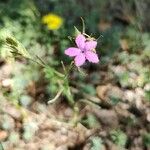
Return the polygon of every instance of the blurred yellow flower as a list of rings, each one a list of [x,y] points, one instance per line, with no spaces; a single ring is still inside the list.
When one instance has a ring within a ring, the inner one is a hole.
[[[51,13],[48,14],[44,16],[43,15],[42,21],[45,25],[46,24],[49,30],[55,30],[59,29],[62,25],[63,23],[63,19],[59,16],[55,14]]]

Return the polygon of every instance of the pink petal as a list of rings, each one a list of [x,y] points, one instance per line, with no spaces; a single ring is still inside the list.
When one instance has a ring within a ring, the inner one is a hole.
[[[82,53],[81,53],[75,57],[75,65],[78,67],[84,64],[86,59],[85,60],[85,55]]]
[[[94,52],[92,51],[87,51],[86,54],[86,59],[90,62],[94,63],[98,63],[99,61],[98,55]]]
[[[89,41],[85,43],[85,50],[91,50],[96,48],[97,44],[97,42],[95,41]]]
[[[75,41],[77,45],[79,48],[80,49],[84,49],[86,38],[81,34],[80,34],[76,37]]]
[[[64,53],[69,56],[72,57],[76,56],[82,51],[80,49],[73,47],[69,47],[71,48],[66,49]]]

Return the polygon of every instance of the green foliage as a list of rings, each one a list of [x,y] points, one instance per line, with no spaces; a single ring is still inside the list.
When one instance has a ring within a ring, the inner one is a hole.
[[[12,130],[14,127],[14,123],[13,119],[8,115],[6,114],[2,116],[0,122],[0,127],[5,130]]]
[[[143,43],[145,47],[144,50],[143,55],[143,59],[146,58],[146,59],[150,59],[150,36],[147,34],[146,33],[143,37]]]
[[[92,145],[92,146],[90,150],[102,150],[102,139],[99,137],[94,137],[91,139]]]
[[[99,123],[97,119],[94,115],[89,113],[90,114],[87,114],[86,118],[82,120],[82,123],[86,126],[90,128],[94,128],[99,127]]]
[[[148,133],[143,136],[143,141],[144,145],[148,148],[150,147],[150,133]]]
[[[131,86],[129,82],[129,72],[124,72],[122,73],[121,73],[117,76],[119,77],[119,81],[122,87],[124,87]]]
[[[11,63],[14,59],[12,58],[24,57],[30,59],[32,54],[37,52],[34,52],[37,48],[41,50],[41,51],[45,53],[48,44],[50,46],[49,42],[46,46],[46,42],[42,49],[40,45],[40,48],[38,42],[42,37],[42,33],[40,28],[41,26],[39,13],[36,8],[33,2],[34,1],[18,0],[12,0],[10,1],[0,2],[0,19],[1,17],[0,25],[1,29],[0,30],[0,56],[4,58],[5,58],[6,61],[11,61]],[[39,67],[34,64],[27,65],[25,69],[23,66],[23,63],[21,67],[20,67],[18,62],[17,64],[16,62],[16,67],[14,63],[14,69],[12,73],[13,74],[12,79],[12,83],[11,92],[10,94],[6,94],[10,100],[18,104],[18,100],[22,94],[26,94],[25,90],[30,82],[39,78],[39,73],[37,72]],[[38,53],[39,56],[43,55],[43,53]],[[27,52],[25,48],[25,46],[28,50]],[[20,72],[17,71],[21,68]]]
[[[82,91],[88,94],[92,95],[96,95],[96,92],[94,86],[90,84],[87,84],[83,86]]]
[[[14,57],[18,57],[16,56],[20,55],[26,58],[30,59],[32,57],[30,55],[23,45],[13,37],[7,36],[9,37],[6,37],[5,41],[6,39],[6,47],[7,45],[9,50],[10,48],[10,53],[12,53]]]
[[[123,148],[125,147],[127,140],[127,135],[123,132],[120,130],[113,130],[112,132],[111,130],[110,136],[113,142],[117,145]]]
[[[150,91],[145,91],[145,95],[146,101],[147,99],[150,103]]]
[[[68,74],[64,75],[58,72],[53,68],[49,67],[45,67],[44,69],[46,78],[49,80],[50,84],[49,83],[49,88],[52,92],[56,94],[57,92],[61,94],[62,93],[66,96],[68,100],[71,105],[74,103],[73,97],[70,90],[68,78],[67,76],[69,75],[66,75]]]
[[[31,2],[23,0],[21,1],[11,0],[13,1],[8,1],[4,3],[1,4],[1,11],[0,16],[2,20],[0,25],[7,29],[10,32],[15,35],[16,38],[20,40],[19,41],[23,42],[23,43],[27,48],[31,42],[35,41],[35,39],[37,39],[39,32],[38,33],[39,28],[38,17],[37,19],[38,13],[32,1],[29,1]],[[9,10],[8,8],[9,6]],[[7,11],[7,15],[6,13]]]
[[[17,44],[16,40],[10,37],[6,37],[6,43],[10,45],[11,46],[18,47],[18,42]]]
[[[36,122],[29,122],[25,124],[24,123],[24,128],[23,137],[26,141],[30,141],[34,135],[37,130],[38,130],[38,126]]]
[[[121,30],[122,28],[118,26],[111,26],[113,27],[106,30],[107,31],[102,32],[102,38],[101,45],[102,45],[101,49],[101,53],[102,53],[110,57],[112,57],[112,56],[116,51],[117,50],[118,50],[120,46],[119,42],[121,34]]]
[[[11,132],[9,137],[9,141],[14,144],[17,144],[19,140],[19,134],[17,132],[13,131],[14,132]]]
[[[2,143],[0,141],[0,150],[4,150]]]
[[[140,51],[140,50],[142,47],[142,38],[141,37],[142,35],[138,28],[128,27],[126,32],[125,37],[128,41],[129,49],[131,52],[136,52]]]
[[[135,116],[132,116],[125,118],[124,121],[128,126],[134,126],[137,122],[137,118]]]
[[[22,96],[27,94],[27,91],[26,90],[29,84],[30,83],[34,81],[35,83],[38,80],[39,76],[38,77],[38,72],[36,71],[39,71],[35,69],[33,73],[34,66],[26,66],[20,63],[15,62],[14,64],[14,68],[12,73],[11,82],[11,93],[8,93],[8,95],[6,91],[7,99],[8,99],[13,102],[13,103],[18,104],[20,99],[21,99]]]
[[[29,106],[31,104],[32,100],[32,98],[30,96],[26,95],[21,95],[21,96],[19,100],[20,104],[25,107]]]
[[[128,46],[129,47],[127,51],[120,52],[117,57],[117,61],[123,65],[124,65],[124,70],[120,70],[122,71],[116,73],[116,75],[122,87],[133,87],[131,88],[138,87],[144,87],[144,85],[150,82],[150,78],[149,61],[150,60],[149,46],[150,39],[148,34],[144,33],[144,34],[139,31],[138,29],[133,29],[135,28],[128,27],[124,38],[126,38]]]
[[[118,104],[121,100],[119,97],[115,96],[111,96],[110,99],[112,104],[114,105]]]

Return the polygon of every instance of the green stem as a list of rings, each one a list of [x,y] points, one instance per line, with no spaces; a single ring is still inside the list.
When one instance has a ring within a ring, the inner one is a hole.
[[[79,117],[79,109],[76,103],[74,103],[73,110],[74,111],[72,121],[71,119],[71,124],[74,126],[76,126],[79,120],[78,115]]]
[[[68,96],[69,95],[68,99],[71,106],[74,107],[74,102],[73,98],[69,84],[69,79],[70,71],[72,70],[74,62],[72,61],[70,65],[69,66],[68,70],[64,69],[66,70],[65,78],[64,76],[64,82],[66,85],[68,89],[67,88],[68,92]]]

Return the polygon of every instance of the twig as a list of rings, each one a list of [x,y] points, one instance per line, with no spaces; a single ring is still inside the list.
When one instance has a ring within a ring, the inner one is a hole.
[[[66,75],[67,73],[66,68],[63,61],[61,61],[62,66],[65,73]]]
[[[63,89],[59,90],[58,92],[54,98],[48,101],[48,104],[51,104],[55,102],[60,96],[63,91]]]

